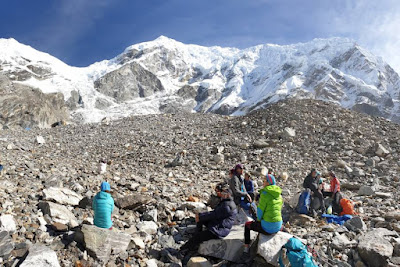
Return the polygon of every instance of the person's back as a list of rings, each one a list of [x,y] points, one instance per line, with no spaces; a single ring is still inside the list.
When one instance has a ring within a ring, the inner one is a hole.
[[[282,191],[280,187],[276,185],[270,185],[263,188],[260,192],[260,199],[258,207],[259,211],[263,211],[263,215],[261,219],[267,222],[277,222],[282,221],[281,211],[283,204],[283,200],[281,194]]]
[[[110,193],[109,194],[110,187],[108,183],[104,182],[103,181],[101,188],[101,192],[97,193],[93,200],[92,207],[94,211],[94,224],[98,227],[102,228],[106,228],[108,229],[112,227],[112,222],[111,217],[114,207],[114,201]]]
[[[228,235],[235,221],[237,213],[237,209],[235,204],[233,200],[229,198],[230,199],[222,199],[221,201],[215,209],[213,213],[213,218],[208,223],[208,228],[215,234],[220,238],[222,238]]]

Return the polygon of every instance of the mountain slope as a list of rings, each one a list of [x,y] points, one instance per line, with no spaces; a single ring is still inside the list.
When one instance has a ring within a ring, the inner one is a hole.
[[[376,116],[381,116],[400,123],[399,95],[400,89],[400,77],[391,67],[380,58],[373,55],[350,40],[342,38],[316,39],[310,42],[284,46],[265,44],[241,50],[233,48],[190,46],[162,36],[155,40],[130,46],[124,52],[113,59],[95,63],[85,68],[78,68],[69,66],[47,54],[39,52],[12,39],[0,39],[0,71],[14,82],[37,88],[46,93],[55,92],[62,92],[74,119],[89,122],[99,121],[106,116],[117,118],[131,115],[182,111],[242,115],[285,98],[314,98],[333,102],[345,107]]]

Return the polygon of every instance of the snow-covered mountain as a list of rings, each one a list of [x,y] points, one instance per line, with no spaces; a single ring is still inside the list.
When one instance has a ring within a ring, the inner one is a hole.
[[[98,62],[83,68],[69,66],[48,54],[40,52],[13,39],[0,39],[0,74],[10,83],[37,88],[46,93],[62,93],[73,118],[87,122],[96,122],[105,117],[117,118],[137,114],[187,111],[239,115],[264,107],[273,102],[290,97],[313,98],[334,102],[348,108],[400,122],[400,79],[398,74],[380,58],[360,47],[353,41],[344,38],[316,39],[310,42],[283,46],[268,44],[260,45],[241,50],[234,48],[208,47],[184,44],[162,36],[153,41],[132,45],[115,58]],[[0,78],[0,90],[2,85]]]

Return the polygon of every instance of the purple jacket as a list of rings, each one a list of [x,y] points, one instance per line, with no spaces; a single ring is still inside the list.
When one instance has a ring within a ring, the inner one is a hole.
[[[210,231],[220,238],[226,237],[230,232],[235,220],[237,213],[237,209],[235,204],[232,199],[222,199],[218,205],[213,211],[209,212],[199,213],[199,221],[205,224]]]

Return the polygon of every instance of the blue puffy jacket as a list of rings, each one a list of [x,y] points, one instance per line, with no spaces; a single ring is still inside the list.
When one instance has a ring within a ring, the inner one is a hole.
[[[232,199],[222,199],[218,205],[214,210],[210,212],[200,213],[199,216],[199,221],[205,224],[210,231],[220,238],[222,238],[228,235],[234,223],[237,213],[237,209],[235,204]]]
[[[94,211],[94,223],[97,227],[104,228],[108,228],[112,227],[112,224],[111,215],[113,211],[114,207],[114,201],[112,197],[109,193],[103,191],[99,191],[101,192],[97,193],[93,200],[92,206]]]

